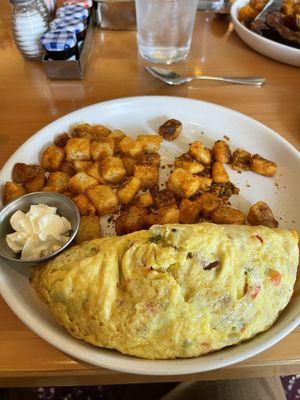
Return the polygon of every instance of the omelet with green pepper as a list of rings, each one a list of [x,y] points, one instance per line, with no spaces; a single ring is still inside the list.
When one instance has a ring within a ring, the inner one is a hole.
[[[153,226],[150,230],[137,232],[121,237],[111,237],[93,240],[71,248],[43,266],[38,266],[33,269],[31,280],[32,285],[42,300],[46,303],[58,322],[73,336],[97,346],[118,350],[123,353],[150,359],[166,359],[196,357],[247,340],[270,327],[288,303],[292,295],[298,266],[298,235],[294,232],[260,226],[256,227],[203,223],[196,225],[176,225]]]

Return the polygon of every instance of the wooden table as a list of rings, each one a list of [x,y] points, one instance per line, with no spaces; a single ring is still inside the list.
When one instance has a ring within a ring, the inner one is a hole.
[[[227,19],[217,19],[207,15],[197,15],[191,55],[188,62],[175,67],[183,71],[200,70],[215,75],[261,75],[268,79],[264,88],[255,88],[208,82],[197,82],[181,87],[167,87],[144,72],[145,63],[137,55],[135,32],[115,32],[94,30],[93,49],[90,55],[85,78],[81,81],[51,81],[46,78],[39,63],[24,61],[14,44],[10,27],[11,13],[7,2],[0,1],[0,90],[1,96],[0,119],[0,167],[23,142],[43,126],[65,114],[82,107],[105,100],[126,96],[147,95],[168,95],[194,98],[216,103],[232,108],[255,118],[275,130],[295,146],[300,148],[300,76],[299,69],[273,61],[252,51],[237,37]],[[124,374],[92,366],[71,358],[49,345],[28,329],[10,310],[4,301],[0,299],[0,386],[70,385],[85,384],[99,384],[240,378],[284,374],[300,373],[300,328],[296,330],[274,347],[249,360],[221,370],[187,376],[165,377],[144,376]]]

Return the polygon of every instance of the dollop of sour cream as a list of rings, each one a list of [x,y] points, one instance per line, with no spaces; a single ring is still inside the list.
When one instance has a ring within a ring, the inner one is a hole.
[[[21,253],[21,259],[27,260],[32,259],[38,259],[42,257],[50,255],[64,245],[68,240],[70,235],[71,225],[69,221],[64,217],[59,216],[57,213],[57,208],[44,204],[31,205],[29,212],[25,213],[19,210],[14,213],[10,219],[10,223],[15,232],[6,235],[6,240],[9,247],[16,253]]]

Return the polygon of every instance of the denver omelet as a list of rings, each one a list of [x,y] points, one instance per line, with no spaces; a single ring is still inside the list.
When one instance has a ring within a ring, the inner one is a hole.
[[[57,320],[73,336],[98,346],[118,350],[123,353],[150,359],[170,359],[178,357],[195,357],[248,339],[270,327],[291,298],[298,265],[298,238],[296,233],[261,226],[257,227],[205,223],[197,225],[174,225],[154,226],[147,231],[135,232],[126,236],[97,239],[69,249],[43,266],[34,267],[31,282],[41,299],[46,303]]]

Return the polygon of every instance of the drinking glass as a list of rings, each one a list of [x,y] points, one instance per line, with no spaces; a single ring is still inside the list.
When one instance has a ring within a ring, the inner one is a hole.
[[[194,23],[198,0],[135,0],[136,4],[137,28],[137,35],[139,52],[142,57],[151,62],[157,63],[170,64],[187,58],[190,48]]]

